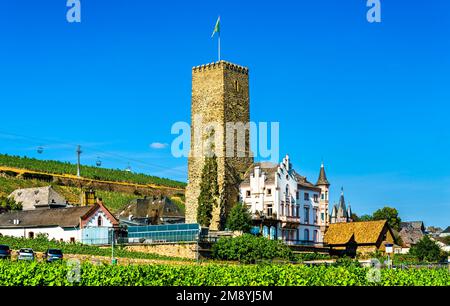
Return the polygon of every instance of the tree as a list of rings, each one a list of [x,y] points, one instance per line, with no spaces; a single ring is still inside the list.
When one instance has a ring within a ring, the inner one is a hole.
[[[372,221],[373,219],[373,217],[369,215],[366,214],[361,216],[357,219],[360,221]]]
[[[0,198],[0,213],[3,212],[14,211],[18,211],[22,210],[22,203],[18,202],[17,202],[12,198],[10,198],[3,196],[1,197]]]
[[[250,232],[252,224],[252,217],[250,212],[244,204],[238,202],[231,210],[226,223],[226,228],[233,231],[237,231]]]
[[[198,198],[197,221],[199,224],[205,227],[209,227],[211,224],[212,214],[214,207],[217,207],[218,203],[218,199],[219,194],[217,176],[217,158],[214,154],[212,157],[206,157],[202,172],[200,186],[200,194]]]
[[[429,236],[425,235],[416,245],[412,246],[409,252],[409,253],[417,258],[421,261],[427,261],[432,262],[439,261],[441,257],[441,251],[439,246],[435,241],[431,240]]]
[[[397,231],[399,231],[401,220],[401,218],[399,217],[397,209],[389,207],[385,207],[383,208],[378,210],[373,213],[373,220],[387,220],[387,221],[391,228],[392,228]]]

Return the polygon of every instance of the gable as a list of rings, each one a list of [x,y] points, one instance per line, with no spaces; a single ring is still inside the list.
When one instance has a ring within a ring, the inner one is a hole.
[[[354,240],[359,244],[377,244],[382,237],[385,233],[390,232],[385,220],[378,221],[356,222],[331,224],[325,234],[324,240],[327,244],[342,245],[347,244],[354,236]],[[389,233],[392,237],[392,233]]]

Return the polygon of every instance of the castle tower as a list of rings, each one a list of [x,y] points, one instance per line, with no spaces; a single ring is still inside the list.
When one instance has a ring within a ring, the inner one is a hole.
[[[192,73],[191,131],[191,148],[188,164],[188,185],[186,191],[186,223],[197,223],[198,198],[200,194],[200,188],[201,176],[206,154],[205,145],[211,138],[211,129],[213,129],[214,141],[214,153],[217,157],[218,183],[221,203],[225,203],[224,207],[214,208],[210,228],[214,230],[221,229],[224,220],[229,211],[239,200],[239,186],[241,178],[249,166],[253,163],[253,159],[250,155],[249,102],[249,72],[247,68],[224,61],[194,67]],[[237,134],[244,132],[243,138]]]
[[[326,228],[330,224],[329,211],[329,190],[330,184],[327,179],[324,165],[322,162],[318,180],[316,184],[321,190],[321,193],[319,201],[319,211],[320,213],[319,224],[322,232],[324,232]],[[321,217],[323,213],[323,218]]]

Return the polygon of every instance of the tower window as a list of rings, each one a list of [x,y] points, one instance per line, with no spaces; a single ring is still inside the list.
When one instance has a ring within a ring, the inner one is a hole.
[[[234,85],[236,92],[239,92],[239,84],[237,80],[235,80]]]

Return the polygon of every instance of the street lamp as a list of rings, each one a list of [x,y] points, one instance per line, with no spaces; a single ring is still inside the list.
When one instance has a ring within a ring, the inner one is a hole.
[[[388,268],[391,268],[392,267],[390,258],[390,254],[394,253],[393,252],[393,244],[385,244],[385,252],[387,253],[388,257]]]

